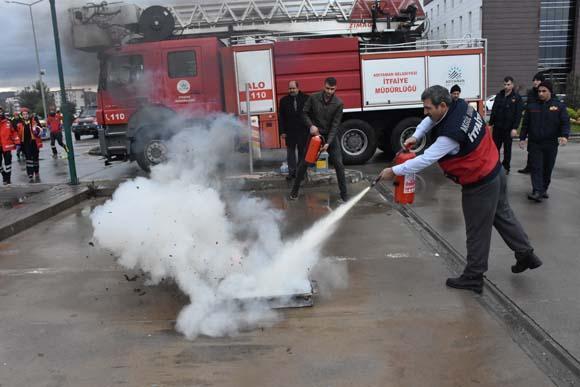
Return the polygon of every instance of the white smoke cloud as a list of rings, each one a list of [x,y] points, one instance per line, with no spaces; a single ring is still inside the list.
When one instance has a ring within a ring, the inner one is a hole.
[[[150,179],[142,177],[123,183],[105,204],[95,209],[91,216],[94,229],[94,238],[102,247],[112,250],[119,258],[119,264],[130,269],[141,269],[149,275],[151,284],[157,284],[163,279],[173,279],[184,293],[188,295],[191,303],[182,310],[177,319],[176,329],[191,339],[201,334],[211,336],[234,335],[242,329],[274,323],[278,317],[268,306],[264,298],[310,292],[309,274],[319,260],[322,245],[335,229],[337,222],[354,204],[343,205],[295,240],[283,241],[280,230],[284,215],[266,200],[241,194],[235,195],[222,189],[222,181],[217,178],[228,165],[223,156],[232,153],[232,143],[241,126],[229,117],[223,116],[213,119],[207,128],[200,126],[186,130],[176,135],[169,146],[174,156],[165,164],[153,167]]]

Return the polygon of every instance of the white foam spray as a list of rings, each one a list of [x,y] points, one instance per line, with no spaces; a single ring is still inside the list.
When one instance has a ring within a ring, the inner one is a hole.
[[[228,117],[218,117],[206,128],[193,128],[176,136],[170,145],[175,156],[165,164],[154,167],[149,179],[140,177],[122,184],[105,204],[96,208],[91,216],[96,241],[119,256],[119,264],[130,269],[141,269],[149,275],[151,284],[157,284],[163,279],[173,279],[191,301],[178,315],[176,329],[192,339],[199,335],[218,336],[235,335],[239,330],[274,323],[279,316],[264,303],[264,297],[285,296],[310,291],[309,273],[319,261],[322,245],[335,230],[340,220],[366,193],[367,189],[317,222],[299,237],[288,241],[282,240],[280,229],[283,213],[271,207],[269,201],[243,195],[233,197],[222,190],[220,181],[215,178],[218,168],[215,156],[231,154],[231,141],[239,125]]]

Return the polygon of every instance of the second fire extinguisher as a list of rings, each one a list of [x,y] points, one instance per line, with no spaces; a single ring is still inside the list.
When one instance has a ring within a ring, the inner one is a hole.
[[[401,176],[396,176],[394,181],[395,191],[394,199],[396,203],[403,204],[412,204],[414,200],[414,196],[416,180],[415,179],[415,174],[411,174],[407,175]],[[404,149],[397,153],[394,161],[396,165],[402,164],[408,160],[415,158],[416,154],[408,150]]]
[[[310,164],[314,164],[317,162],[320,149],[321,149],[323,142],[323,140],[321,136],[317,135],[318,136],[312,136],[310,139],[305,157],[305,161]]]

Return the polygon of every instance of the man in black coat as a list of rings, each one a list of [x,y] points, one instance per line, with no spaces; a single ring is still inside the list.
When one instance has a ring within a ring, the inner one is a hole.
[[[493,130],[493,139],[499,151],[503,145],[504,151],[502,164],[507,174],[509,174],[511,160],[512,138],[517,137],[517,130],[520,124],[522,115],[523,105],[521,97],[514,89],[514,79],[510,76],[504,77],[504,89],[497,94],[495,98],[489,123]]]
[[[541,83],[545,80],[545,76],[540,72],[539,72],[534,75],[533,80],[533,86],[527,93],[527,98],[526,105],[532,103],[537,102],[538,96],[538,88]],[[518,173],[529,174],[531,170],[530,164],[529,151],[527,156],[526,166],[522,169],[518,170]]]
[[[309,131],[303,120],[302,114],[305,103],[309,96],[301,92],[297,81],[290,81],[288,87],[288,95],[282,98],[279,105],[279,125],[281,137],[285,140],[287,148],[288,179],[295,178],[297,165],[296,152],[298,153],[298,160],[300,161],[304,158],[306,145],[309,135]]]
[[[538,101],[529,103],[526,108],[520,136],[520,148],[525,149],[527,139],[531,170],[531,176],[533,191],[527,195],[529,199],[538,202],[549,197],[547,191],[550,183],[559,145],[566,145],[570,132],[570,121],[565,105],[554,96],[551,82],[543,81],[538,88]]]

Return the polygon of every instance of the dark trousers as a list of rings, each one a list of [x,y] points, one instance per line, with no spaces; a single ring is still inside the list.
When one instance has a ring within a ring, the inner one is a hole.
[[[22,149],[26,159],[26,169],[28,177],[33,177],[33,175],[39,173],[39,149],[35,141],[33,141],[27,144],[23,144]]]
[[[507,196],[507,181],[505,173],[502,169],[499,174],[492,180],[476,187],[462,188],[462,207],[466,228],[467,263],[463,274],[470,276],[480,276],[488,270],[488,262],[493,225],[509,248],[517,254],[528,254],[532,249],[527,235],[510,207]]]
[[[296,175],[297,167],[297,160],[299,161],[303,160],[305,156],[306,145],[307,139],[300,140],[294,139],[289,139],[287,136],[286,140],[287,150],[287,160],[289,175],[294,176]],[[296,152],[298,155],[298,160],[296,157]]]
[[[344,164],[343,166],[341,149],[337,138],[329,147],[328,151],[329,155],[329,161],[333,164],[336,174],[341,197],[343,199],[347,197],[347,189]],[[302,158],[298,166],[295,180],[292,189],[291,194],[295,196],[299,191],[300,185],[306,174],[308,166],[308,163]]]
[[[503,156],[503,160],[502,164],[506,171],[509,171],[511,162],[512,146],[511,129],[493,128],[493,139],[499,152],[503,144],[504,151]]]
[[[62,148],[64,148],[65,152],[68,152],[68,147],[64,144],[63,139],[62,132],[60,131],[55,133],[51,132],[50,135],[50,142],[53,155],[57,155],[57,148],[55,144],[56,141]]]
[[[2,156],[0,158],[0,168],[2,172],[3,182],[8,183],[10,183],[11,179],[12,163],[12,155],[11,151],[4,151],[6,152],[2,152]],[[2,164],[3,161],[3,166]]]
[[[543,193],[547,191],[551,181],[551,176],[555,163],[558,150],[558,142],[550,143],[542,143],[540,144],[529,142],[529,157],[531,172],[531,178],[533,191]]]

